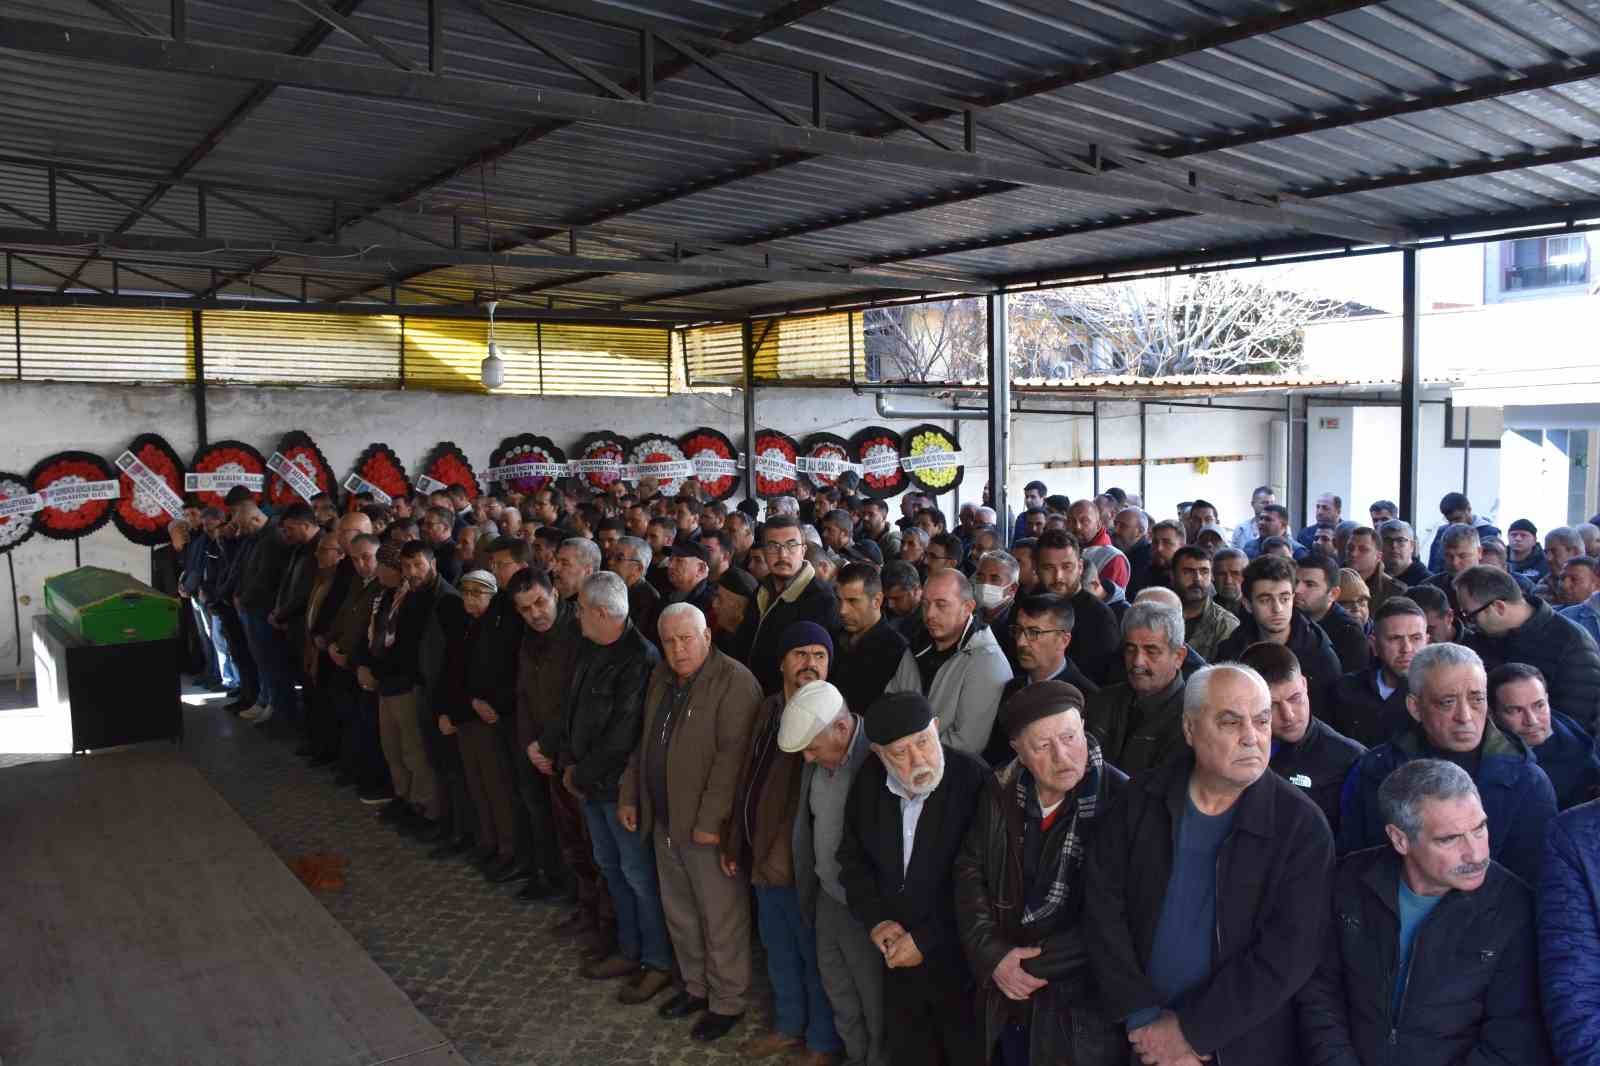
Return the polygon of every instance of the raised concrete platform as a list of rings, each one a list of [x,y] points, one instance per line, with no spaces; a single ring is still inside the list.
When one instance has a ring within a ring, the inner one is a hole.
[[[131,1064],[259,1066],[458,1066],[465,1061],[179,752],[126,751],[0,769],[0,981],[0,1058],[6,1066],[126,1066]]]

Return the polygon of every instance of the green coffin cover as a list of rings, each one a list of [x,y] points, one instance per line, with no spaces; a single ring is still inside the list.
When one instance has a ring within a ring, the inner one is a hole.
[[[66,629],[86,642],[98,644],[114,644],[169,639],[176,636],[180,606],[179,599],[162,594],[128,574],[99,567],[87,566],[45,579],[45,605],[48,612]]]

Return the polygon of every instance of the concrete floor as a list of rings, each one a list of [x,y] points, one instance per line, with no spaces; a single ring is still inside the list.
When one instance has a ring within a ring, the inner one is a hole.
[[[688,1039],[689,1022],[663,1022],[653,1006],[627,1007],[615,1003],[616,983],[582,981],[575,947],[547,931],[567,910],[561,906],[517,903],[514,886],[492,887],[465,863],[427,860],[424,847],[402,838],[376,820],[373,809],[359,803],[353,790],[335,788],[330,771],[309,769],[291,753],[292,744],[269,737],[221,709],[219,698],[187,697],[183,754],[284,863],[319,852],[337,854],[348,860],[346,887],[314,896],[468,1063],[478,1066],[719,1063],[739,1061],[737,1044],[764,1029],[769,997],[760,953],[755,960],[756,1003],[741,1026],[709,1048]],[[0,756],[0,764],[33,759],[39,756]],[[0,1058],[13,1065],[0,1029]]]

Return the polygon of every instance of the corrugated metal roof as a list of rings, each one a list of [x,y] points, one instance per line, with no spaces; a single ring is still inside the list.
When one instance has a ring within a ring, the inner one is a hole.
[[[923,121],[925,132],[960,149],[962,121],[942,113],[964,101],[978,109],[980,156],[1010,168],[1066,165],[1102,153],[1109,178],[1156,175],[1250,203],[1285,194],[1344,217],[1436,235],[1521,217],[1600,218],[1600,4],[1592,0],[1322,0],[1288,12],[1269,0],[1152,0],[1133,6],[1078,0],[492,0],[487,10],[542,46],[537,49],[466,4],[446,3],[445,78],[605,95],[581,70],[631,90],[638,74],[640,26],[656,29],[657,104],[743,120],[771,116],[745,90],[806,121],[815,68]],[[1125,189],[1053,188],[798,150],[772,143],[550,120],[498,110],[256,83],[242,78],[136,69],[14,50],[0,64],[0,155],[135,170],[83,176],[95,189],[59,179],[53,203],[61,228],[179,238],[199,231],[197,190],[185,183],[154,197],[159,216],[137,213],[163,175],[259,188],[234,195],[268,214],[215,198],[207,207],[206,234],[238,240],[266,236],[359,247],[484,247],[486,202],[497,249],[570,252],[562,227],[575,226],[581,256],[750,265],[742,282],[597,270],[374,267],[240,252],[149,252],[153,272],[202,290],[215,267],[230,295],[275,270],[312,270],[307,298],[370,298],[373,285],[412,284],[403,301],[463,302],[490,288],[579,305],[694,309],[721,316],[885,295],[842,274],[810,281],[763,279],[763,265],[874,265],[1011,284],[1262,246],[1333,248],[1361,241],[1317,235],[1338,222],[1183,212],[1133,199]],[[311,57],[375,72],[394,69],[385,58],[286,0],[192,0],[190,40],[283,54],[308,43]],[[350,22],[417,67],[428,61],[426,7],[411,0],[340,0]],[[829,86],[826,127],[901,145],[930,145],[866,100]],[[54,23],[78,31],[133,32],[97,5],[0,0],[0,17]],[[38,169],[0,163],[1,226],[46,218],[51,197]],[[119,0],[161,33],[171,10],[163,0]],[[712,57],[715,73],[681,59],[667,36]],[[13,276],[32,287],[62,284],[31,267]],[[79,277],[95,287],[115,280],[100,262]],[[70,254],[34,259],[73,276]],[[231,126],[218,126],[253,96],[251,108]],[[329,203],[343,203],[335,233]]]

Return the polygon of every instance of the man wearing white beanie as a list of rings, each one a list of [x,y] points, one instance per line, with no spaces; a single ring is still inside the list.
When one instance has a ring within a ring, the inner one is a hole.
[[[836,855],[844,830],[846,803],[856,773],[871,753],[862,718],[849,710],[837,688],[821,679],[802,686],[786,704],[778,733],[778,747],[784,752],[801,753],[807,765],[802,774],[793,838],[794,878],[802,913],[816,931],[817,964],[849,1066],[880,1066],[885,1063],[882,995],[883,957],[848,907]]]

